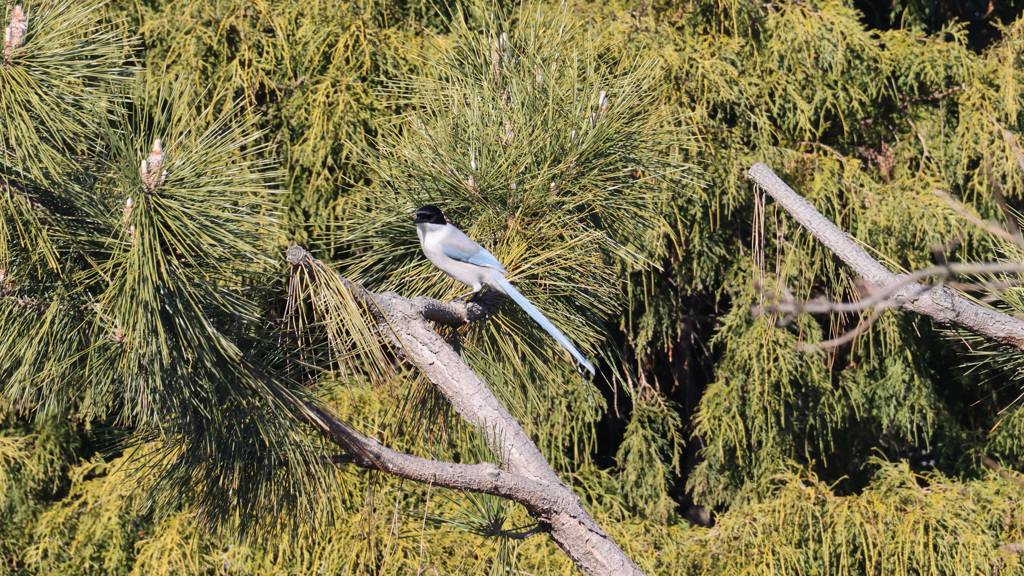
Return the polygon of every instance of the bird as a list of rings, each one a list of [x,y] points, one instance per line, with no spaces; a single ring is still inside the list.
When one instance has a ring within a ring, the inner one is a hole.
[[[427,205],[417,209],[414,220],[423,253],[434,266],[455,280],[473,289],[459,298],[478,293],[484,285],[510,298],[543,328],[585,368],[594,375],[595,368],[550,321],[504,277],[508,272],[497,258],[451,223],[437,206]]]

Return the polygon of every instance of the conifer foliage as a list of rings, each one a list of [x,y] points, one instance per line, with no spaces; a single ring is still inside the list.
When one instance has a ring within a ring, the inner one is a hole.
[[[187,494],[215,519],[228,513],[254,518],[289,501],[288,495],[314,479],[280,478],[281,467],[318,471],[316,451],[274,439],[309,436],[286,431],[297,422],[285,409],[297,401],[279,376],[265,324],[266,293],[279,265],[272,255],[281,240],[274,185],[280,178],[249,112],[214,95],[219,107],[197,105],[182,88],[188,80],[168,78],[152,102],[135,95],[132,43],[101,25],[100,5],[85,3],[42,3],[17,6],[11,13],[10,50],[3,69],[5,117],[12,120],[4,134],[4,298],[2,302],[4,398],[12,414],[74,419],[131,432],[118,442],[128,446],[158,439],[159,448],[131,466],[145,466],[155,504],[177,502]]]
[[[814,207],[895,273],[935,266],[930,279],[1007,314],[1021,314],[1024,104],[1020,66],[1024,21],[1013,1],[963,17],[974,3],[791,1],[454,2],[185,0],[112,1],[28,0],[0,5],[4,42],[0,60],[0,574],[566,574],[576,569],[535,511],[507,499],[357,469],[369,459],[332,446],[324,422],[339,422],[397,452],[454,465],[506,462],[496,430],[465,421],[385,328],[366,293],[447,299],[463,291],[422,259],[410,217],[416,207],[432,203],[506,264],[512,281],[600,367],[592,382],[516,307],[492,296],[451,306],[488,312],[463,326],[435,325],[445,342],[487,383],[600,528],[647,574],[1004,574],[1024,571],[1020,514],[1024,449],[1020,351],[870,300],[868,286],[744,176],[755,162],[765,162]],[[999,264],[969,275],[948,262]],[[288,246],[305,263],[288,265]]]

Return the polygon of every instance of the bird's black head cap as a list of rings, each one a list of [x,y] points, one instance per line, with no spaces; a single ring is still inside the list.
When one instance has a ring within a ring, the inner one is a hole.
[[[424,223],[440,224],[443,225],[447,223],[447,220],[442,211],[437,207],[433,205],[427,205],[418,209],[414,221],[415,224]]]

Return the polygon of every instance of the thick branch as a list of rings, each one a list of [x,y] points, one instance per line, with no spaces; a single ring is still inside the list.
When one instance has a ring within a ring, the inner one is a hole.
[[[463,361],[461,357],[425,320],[424,309],[418,305],[430,299],[421,297],[411,301],[394,292],[386,292],[374,296],[378,326],[392,345],[406,354],[449,401],[458,413],[472,425],[481,431],[502,461],[502,465],[511,471],[553,484],[561,482],[530,438],[477,374]]]
[[[803,198],[789,187],[764,163],[758,163],[749,168],[748,177],[768,193],[807,230],[877,290],[889,292],[893,301],[899,302],[899,308],[929,317],[938,322],[958,326],[993,341],[1024,349],[1024,321],[982,306],[946,287],[925,285],[917,282],[904,285],[904,276],[893,273],[871,256]]]
[[[353,294],[364,303],[371,312],[380,332],[396,351],[418,367],[464,419],[484,435],[490,448],[498,455],[509,479],[516,476],[519,487],[545,487],[544,495],[558,495],[548,505],[536,500],[521,501],[534,517],[550,526],[549,536],[585,575],[642,575],[641,571],[589,515],[571,489],[563,483],[526,433],[482,380],[434,329],[427,319],[456,325],[482,317],[488,308],[473,302],[442,302],[422,296],[411,300],[393,292],[375,294],[346,281]],[[370,445],[359,445],[386,459],[377,462],[367,461],[370,467],[398,475],[418,473],[411,469],[423,459],[407,460],[412,456],[384,452]],[[288,251],[288,261],[294,265],[324,267],[301,247],[293,246]],[[466,490],[485,491],[494,487],[497,477],[488,469],[486,479]],[[434,463],[429,469],[439,475],[452,463]]]

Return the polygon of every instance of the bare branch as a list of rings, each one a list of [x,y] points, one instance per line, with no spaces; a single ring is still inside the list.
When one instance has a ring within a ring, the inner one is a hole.
[[[1021,232],[1017,224],[1015,216],[1011,210],[1002,192],[1001,184],[992,172],[992,162],[991,155],[985,154],[985,170],[986,176],[991,184],[993,195],[1002,213],[1006,222],[1006,229],[1013,237],[1017,239],[1016,243],[1019,247],[1024,241],[1021,236]]]
[[[1015,483],[1019,486],[1024,487],[1024,480],[1005,471],[1000,464],[989,456],[982,456],[982,463],[984,465],[997,473],[1004,480]]]
[[[425,319],[449,326],[457,327],[481,319],[493,308],[493,292],[471,301],[459,301],[445,302],[424,296],[419,296],[413,299],[413,305],[420,309]]]
[[[1013,133],[1004,127],[986,110],[983,110],[989,119],[1001,133],[1005,141],[1010,148],[1021,170],[1024,171],[1024,154],[1017,143]]]
[[[959,215],[987,232],[1015,245],[1024,249],[1024,241],[1018,236],[1012,234],[1005,229],[998,225],[993,223],[984,221],[980,218],[969,211],[963,206],[944,191],[936,189],[934,192],[936,196],[942,199]]]
[[[1024,554],[1024,542],[1018,542],[1014,543],[1011,543],[1001,546],[1000,549],[1008,552],[1020,554]]]
[[[870,316],[866,319],[861,321],[854,329],[847,332],[838,337],[812,345],[805,346],[805,351],[826,350],[838,347],[848,343],[864,332],[877,321],[883,310],[874,310]]]
[[[907,276],[894,274],[875,259],[781,180],[764,163],[756,163],[748,170],[748,177],[769,194],[806,229],[878,291],[886,293],[888,299],[895,303],[898,308],[927,316],[938,322],[960,327],[993,341],[1024,349],[1024,321],[985,307],[960,295],[947,287],[925,285],[915,281],[907,282]]]
[[[868,296],[853,302],[836,302],[823,298],[818,298],[802,302],[795,300],[787,290],[787,299],[775,304],[762,306],[751,306],[751,312],[754,317],[767,312],[783,314],[814,313],[843,313],[860,312],[870,308],[883,309],[898,308],[927,291],[937,289],[944,285],[955,286],[959,289],[976,289],[995,290],[1020,284],[1007,281],[970,284],[955,282],[946,282],[951,275],[1008,274],[1024,274],[1024,263],[1004,262],[995,263],[952,263],[925,268],[909,274],[896,275],[898,281],[881,289],[872,283],[867,286]],[[933,277],[938,279],[938,285],[922,284],[918,281]],[[899,295],[906,290],[908,294]]]
[[[23,10],[22,5],[15,5],[12,11],[10,23],[5,29],[3,52],[3,64],[7,66],[16,50],[23,46],[28,27],[28,19]]]
[[[307,408],[312,414],[308,421],[318,427],[325,437],[346,450],[346,457],[331,459],[339,463],[351,463],[357,466],[442,488],[489,494],[509,499],[521,504],[529,510],[534,517],[542,519],[562,510],[581,506],[577,498],[562,484],[552,485],[509,472],[491,463],[461,464],[427,459],[390,449],[375,439],[362,435],[325,410],[308,403]]]

